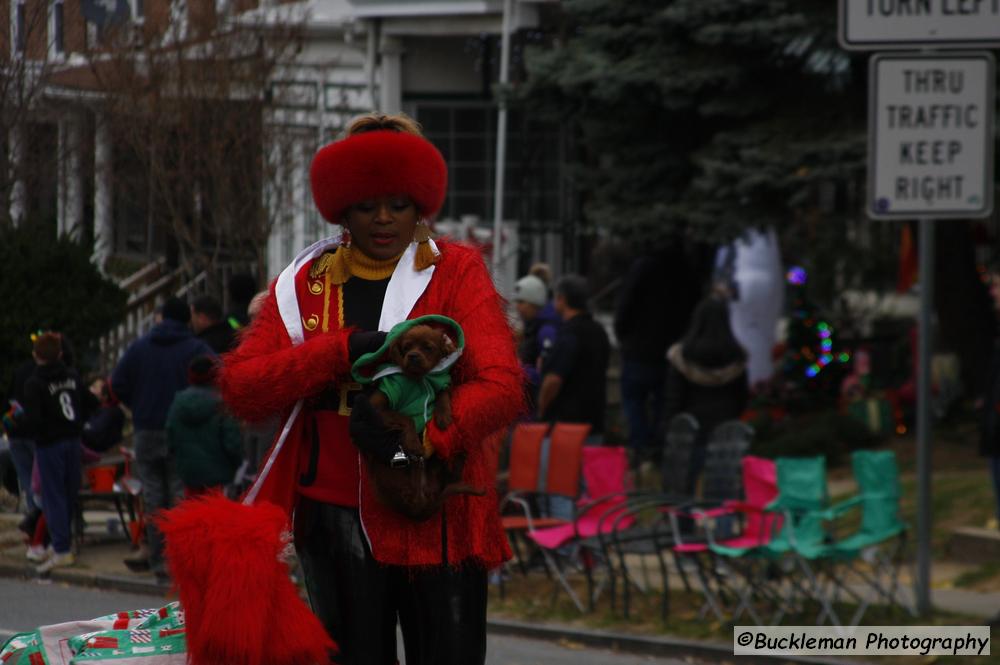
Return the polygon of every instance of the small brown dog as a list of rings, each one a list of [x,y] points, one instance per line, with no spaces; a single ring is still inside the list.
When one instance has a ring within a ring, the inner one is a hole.
[[[430,384],[425,380],[444,358],[454,352],[455,346],[449,337],[439,329],[425,325],[416,325],[404,332],[389,347],[389,358],[401,369],[400,373],[383,377],[368,397],[369,403],[384,427],[401,433],[401,449],[390,466],[369,457],[367,467],[377,494],[384,503],[411,519],[423,521],[438,513],[447,497],[458,494],[484,495],[484,491],[460,482],[465,459],[463,455],[454,457],[450,465],[438,456],[426,456],[421,433],[417,431],[413,415],[426,417],[426,399]],[[452,424],[450,391],[446,388],[434,394],[433,418],[438,428],[445,429]],[[386,381],[394,381],[394,386],[387,386]]]

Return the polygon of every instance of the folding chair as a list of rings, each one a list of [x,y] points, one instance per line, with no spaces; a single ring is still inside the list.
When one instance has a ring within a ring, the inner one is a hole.
[[[515,426],[511,439],[508,480],[508,490],[500,504],[501,514],[508,503],[512,503],[522,510],[520,515],[503,515],[502,523],[522,572],[527,573],[520,546],[520,534],[534,526],[535,520],[541,520],[540,525],[551,525],[562,521],[543,520],[540,516],[532,514],[530,501],[540,489],[539,481],[542,444],[550,425],[542,423],[522,423]]]
[[[668,424],[665,437],[661,468],[661,490],[666,495],[682,498],[692,455],[698,438],[700,428],[696,419],[688,413],[680,413],[672,417]]]
[[[516,427],[512,438],[510,472],[508,481],[510,490],[501,503],[501,513],[508,505],[520,508],[521,514],[502,516],[502,524],[509,537],[523,573],[528,573],[524,557],[517,544],[522,534],[533,532],[540,528],[572,524],[573,516],[568,519],[541,515],[531,504],[547,503],[547,498],[553,496],[563,497],[575,501],[579,494],[583,443],[590,431],[590,424],[558,423],[553,426],[549,439],[547,454],[543,453],[545,434],[549,426],[542,424],[523,424]],[[569,594],[579,609],[583,610],[583,604],[562,575],[556,574],[558,581]],[[552,574],[559,570],[556,562],[545,550],[541,550],[547,571]],[[543,465],[546,472],[540,472]]]
[[[857,626],[869,606],[876,599],[883,599],[888,606],[899,605],[916,617],[916,609],[908,604],[904,604],[897,594],[899,588],[898,575],[908,529],[908,525],[899,518],[900,487],[898,467],[894,451],[857,451],[852,454],[852,469],[860,491],[857,495],[830,508],[827,512],[828,519],[837,520],[860,507],[860,525],[852,535],[835,540],[831,546],[833,555],[844,561],[850,571],[863,579],[874,592],[874,598],[863,595],[851,620],[851,626]],[[869,572],[859,561],[870,560],[872,568]]]
[[[765,513],[765,509],[777,496],[776,469],[773,461],[753,456],[746,456],[740,461],[745,500],[727,501],[717,508],[695,508],[691,513],[702,526],[706,541],[702,542],[686,540],[679,536],[674,552],[680,557],[693,559],[696,563],[699,582],[706,600],[698,616],[704,617],[710,610],[719,621],[724,621],[725,605],[729,596],[739,600],[731,614],[738,616],[746,609],[760,623],[751,601],[754,590],[752,583],[756,578],[751,552],[768,542],[773,532],[776,516]],[[729,529],[716,529],[714,525],[723,519],[734,519],[741,525],[736,535],[731,534]]]
[[[627,619],[630,613],[631,583],[644,593],[649,585],[649,576],[645,566],[645,556],[656,556],[663,584],[661,610],[664,621],[669,611],[668,586],[668,569],[662,553],[673,546],[675,539],[666,508],[692,499],[684,491],[692,454],[698,441],[699,427],[697,420],[688,413],[680,413],[671,418],[666,429],[661,471],[661,492],[635,492],[627,495],[627,502],[613,511],[604,511],[599,522],[597,537],[608,568],[612,609],[616,608],[618,579],[622,580],[622,598],[624,615]],[[641,556],[644,587],[630,572],[626,559],[631,556]],[[686,574],[680,570],[686,588],[691,589]]]
[[[827,616],[836,625],[842,625],[833,607],[833,598],[826,590],[831,586],[856,596],[843,582],[833,569],[846,553],[832,550],[825,523],[827,519],[828,497],[824,456],[806,458],[780,458],[776,461],[779,496],[768,510],[779,512],[784,516],[783,527],[773,539],[761,548],[767,557],[788,561],[784,568],[787,585],[785,594],[779,603],[772,622],[777,625],[789,609],[797,606],[802,599],[812,598],[819,603],[821,610],[816,620],[818,626]]]

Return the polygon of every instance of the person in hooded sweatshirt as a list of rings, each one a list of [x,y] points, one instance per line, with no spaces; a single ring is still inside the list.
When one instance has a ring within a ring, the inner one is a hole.
[[[184,484],[186,494],[191,497],[213,489],[220,489],[233,480],[235,473],[243,459],[242,437],[237,421],[227,414],[218,391],[215,387],[216,360],[209,356],[197,356],[188,367],[189,387],[177,393],[167,415],[166,428],[168,449],[175,459],[178,473]]]
[[[34,340],[33,354],[37,367],[24,384],[23,423],[36,444],[35,458],[41,482],[42,505],[51,542],[51,553],[36,569],[41,574],[49,574],[54,568],[73,565],[76,561],[71,547],[71,526],[81,478],[81,449],[80,432],[87,415],[86,410],[93,408],[95,400],[89,395],[77,373],[63,362],[61,335],[54,332],[44,332]]]
[[[216,355],[205,342],[196,338],[189,327],[190,309],[183,300],[172,298],[166,301],[160,311],[161,320],[146,334],[131,344],[112,373],[111,388],[114,395],[132,411],[134,430],[135,471],[142,485],[148,545],[124,560],[131,570],[152,569],[160,583],[166,583],[169,579],[164,562],[162,537],[155,523],[157,513],[170,507],[183,496],[183,485],[177,473],[175,463],[167,448],[165,428],[167,413],[177,393],[188,385],[187,369],[192,359],[200,355]]]
[[[666,423],[677,413],[689,413],[699,422],[699,434],[692,455],[683,494],[692,495],[705,461],[707,441],[710,434],[717,425],[740,416],[746,407],[749,396],[748,381],[746,369],[747,353],[735,338],[731,328],[727,298],[720,292],[715,292],[697,305],[688,329],[680,342],[670,346],[667,352],[668,367],[665,390],[664,414]]]

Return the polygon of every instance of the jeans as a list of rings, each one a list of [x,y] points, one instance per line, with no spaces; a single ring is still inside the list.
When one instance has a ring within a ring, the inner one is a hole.
[[[60,440],[50,444],[37,446],[35,452],[41,480],[42,500],[46,522],[54,551],[59,554],[71,552],[71,529],[81,478],[81,444],[78,438]]]
[[[19,437],[12,437],[10,441],[10,448],[21,492],[25,495],[25,511],[28,515],[38,510],[31,490],[31,478],[35,452],[35,443],[30,439]]]
[[[658,454],[660,446],[655,439],[663,408],[665,378],[667,369],[665,361],[654,363],[624,359],[622,363],[621,377],[622,405],[628,426],[628,445],[637,457],[647,457]]]
[[[484,665],[486,652],[487,571],[475,565],[447,565],[413,568],[379,564],[374,560],[361,527],[357,509],[327,504],[301,498],[295,512],[295,546],[303,570],[311,608],[342,651],[332,662],[353,665],[392,665],[396,663],[396,623],[398,619],[403,636],[406,665]]]
[[[136,473],[142,484],[142,493],[146,518],[146,530],[149,549],[149,562],[151,570],[158,575],[166,574],[165,563],[163,557],[163,541],[161,533],[155,525],[155,517],[162,510],[168,509],[174,505],[183,497],[184,489],[183,484],[176,470],[175,461],[168,451],[165,432],[161,430],[145,430],[135,432],[135,459]]]

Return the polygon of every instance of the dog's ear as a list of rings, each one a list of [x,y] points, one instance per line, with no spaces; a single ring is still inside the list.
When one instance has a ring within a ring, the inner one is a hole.
[[[446,357],[455,351],[456,349],[455,343],[452,340],[447,334],[443,333],[441,335],[441,345],[442,357]]]
[[[398,337],[390,344],[388,352],[389,358],[391,362],[402,367],[403,361],[403,355],[402,346],[405,339],[405,334]]]

